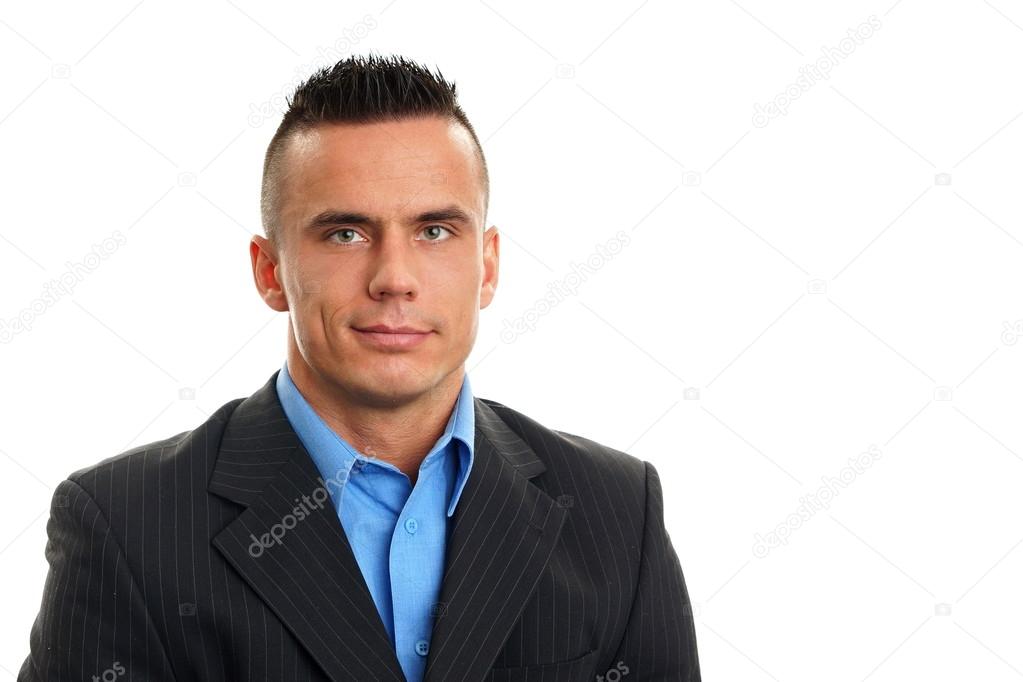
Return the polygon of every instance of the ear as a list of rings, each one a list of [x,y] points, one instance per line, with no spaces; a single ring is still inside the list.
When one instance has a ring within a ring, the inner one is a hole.
[[[277,250],[269,240],[259,235],[253,235],[250,245],[250,254],[255,284],[261,297],[271,309],[282,313],[289,309],[288,304],[278,277],[278,265],[279,259]]]
[[[494,298],[498,281],[500,241],[496,226],[492,226],[483,234],[483,276],[480,294],[480,309],[486,308]]]

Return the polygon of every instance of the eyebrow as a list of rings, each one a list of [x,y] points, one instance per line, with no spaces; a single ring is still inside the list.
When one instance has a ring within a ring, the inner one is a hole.
[[[328,210],[315,215],[307,224],[307,230],[317,230],[324,227],[347,224],[364,225],[378,225],[381,221],[361,213],[339,210]],[[456,205],[449,205],[441,208],[423,212],[412,218],[412,222],[453,221],[469,224],[473,221],[468,213]]]

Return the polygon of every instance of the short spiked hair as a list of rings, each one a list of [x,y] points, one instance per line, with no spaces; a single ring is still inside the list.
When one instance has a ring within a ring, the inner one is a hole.
[[[474,142],[482,169],[485,208],[489,202],[489,177],[481,145],[472,125],[457,102],[455,83],[446,81],[438,69],[435,75],[427,68],[400,56],[352,56],[317,71],[297,87],[292,97],[287,100],[288,108],[267,149],[264,160],[261,193],[261,219],[267,238],[277,246],[281,236],[280,213],[284,157],[287,142],[291,136],[319,125],[331,123],[369,123],[429,116],[438,116],[454,120],[466,128]]]

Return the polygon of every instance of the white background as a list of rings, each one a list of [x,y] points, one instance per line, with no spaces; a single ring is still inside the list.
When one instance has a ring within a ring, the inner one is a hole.
[[[819,3],[687,2],[560,3],[520,2],[165,2],[129,2],[30,4],[0,10],[0,259],[0,372],[0,501],[0,678],[13,678],[25,655],[45,576],[45,527],[52,490],[66,474],[126,449],[195,427],[223,403],[257,390],[282,363],[287,316],[271,312],[256,295],[246,248],[251,234],[260,232],[258,196],[263,152],[282,115],[283,96],[314,69],[354,52],[402,53],[453,78],[488,155],[493,189],[489,219],[502,233],[501,283],[467,366],[476,394],[501,401],[549,426],[592,438],[655,463],[665,491],[666,521],[694,602],[701,663],[706,680],[1016,680],[1022,677],[1023,433],[1023,209],[1021,203],[1023,8],[1009,1]],[[630,240],[552,307],[537,303],[621,230]],[[790,91],[785,113],[754,121],[755,109]],[[535,328],[506,342],[504,323],[529,313]],[[800,74],[831,54],[830,76],[799,85]],[[757,542],[788,523],[786,543],[756,551]],[[73,284],[48,305],[39,304],[50,281]],[[3,330],[20,316],[31,323],[28,331]],[[865,22],[869,38],[843,41]],[[827,501],[800,518],[806,499]],[[847,467],[873,448],[858,472]]]

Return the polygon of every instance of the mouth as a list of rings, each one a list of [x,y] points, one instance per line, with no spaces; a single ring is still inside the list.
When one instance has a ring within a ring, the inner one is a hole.
[[[407,334],[423,334],[430,333],[431,330],[425,329],[419,329],[407,326],[393,327],[385,325],[379,324],[360,328],[354,327],[358,331],[380,333]]]
[[[366,343],[379,349],[395,349],[400,350],[412,348],[422,343],[432,334],[432,330],[423,330],[405,326],[399,327],[389,327],[385,325],[375,325],[362,328],[352,327],[358,337]]]

